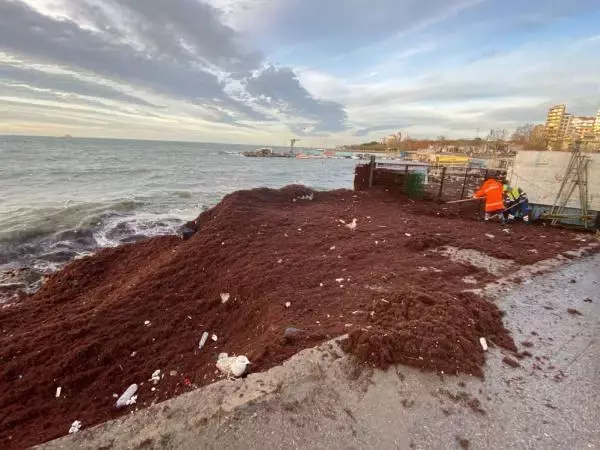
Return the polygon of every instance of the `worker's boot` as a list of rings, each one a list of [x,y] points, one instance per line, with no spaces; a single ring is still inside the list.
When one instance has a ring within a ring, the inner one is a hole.
[[[509,214],[508,217],[507,222],[509,223],[513,223],[515,219],[515,216],[513,214]]]

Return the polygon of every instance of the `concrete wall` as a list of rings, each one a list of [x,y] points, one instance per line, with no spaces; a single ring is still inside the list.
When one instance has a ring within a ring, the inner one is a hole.
[[[522,188],[527,194],[531,203],[550,206],[554,203],[567,169],[571,156],[571,152],[531,151],[518,151],[510,178],[511,185]],[[588,209],[600,212],[600,153],[583,153],[591,159],[588,166]],[[578,188],[576,188],[566,206],[573,208],[580,208]]]

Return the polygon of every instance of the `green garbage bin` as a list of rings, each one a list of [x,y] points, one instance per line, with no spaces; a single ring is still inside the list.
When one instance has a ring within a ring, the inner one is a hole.
[[[424,194],[424,186],[425,174],[417,172],[412,172],[408,174],[407,187],[407,193],[409,198],[413,198],[418,199],[423,198]]]

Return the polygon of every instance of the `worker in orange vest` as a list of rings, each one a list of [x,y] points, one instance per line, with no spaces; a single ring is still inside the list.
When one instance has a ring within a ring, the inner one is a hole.
[[[504,208],[503,189],[503,182],[491,177],[486,179],[482,186],[473,195],[474,198],[480,198],[485,199],[485,221],[486,221],[498,214],[502,222],[504,222],[504,217],[503,212]]]

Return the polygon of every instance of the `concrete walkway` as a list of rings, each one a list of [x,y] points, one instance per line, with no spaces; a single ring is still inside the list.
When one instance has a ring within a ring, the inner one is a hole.
[[[79,448],[287,449],[458,449],[600,449],[600,253],[568,264],[517,286],[509,286],[496,290],[497,303],[506,313],[505,321],[520,349],[530,351],[534,356],[520,361],[521,367],[513,368],[501,361],[505,355],[497,348],[489,349],[484,380],[427,373],[401,366],[385,371],[374,371],[344,355],[334,342],[301,352],[283,365],[262,374],[252,374],[246,380],[224,381],[173,399],[126,417],[45,445],[46,449]],[[582,315],[567,313],[568,308],[576,308]]]

